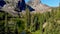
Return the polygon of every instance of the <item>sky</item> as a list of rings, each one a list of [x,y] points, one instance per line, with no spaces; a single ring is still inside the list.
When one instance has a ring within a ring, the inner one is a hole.
[[[52,7],[56,7],[60,5],[59,4],[60,0],[41,0],[42,3]],[[25,0],[27,2],[30,0]]]

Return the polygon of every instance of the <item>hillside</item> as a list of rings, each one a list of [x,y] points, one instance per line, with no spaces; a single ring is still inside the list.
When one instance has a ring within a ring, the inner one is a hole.
[[[44,4],[39,0],[34,0],[36,1],[31,0],[28,2],[28,6],[29,5],[35,9],[35,13],[36,12],[40,13],[38,12],[42,13],[47,11],[51,11],[51,7],[45,4]]]
[[[37,0],[35,1],[31,1],[33,2],[29,1],[28,3],[25,3],[28,7],[31,12],[32,10],[32,13],[37,13],[35,12],[42,13],[47,11],[51,11],[51,7],[48,6],[42,3],[40,2],[42,1]],[[5,0],[6,4],[1,8],[3,9],[0,9],[1,10],[5,11],[5,12],[10,14],[16,17],[17,15],[18,17],[18,13],[19,12],[15,11],[15,7],[18,11],[21,11],[17,8],[16,7],[16,6],[18,2],[18,0],[13,1],[11,0]],[[23,1],[22,3],[24,3]],[[30,2],[32,3],[29,3]]]
[[[47,34],[48,33],[48,34],[53,34],[54,33],[54,34],[60,34],[60,10],[59,10],[59,7],[58,8],[53,8],[51,12],[37,13],[36,14],[33,13],[33,14],[30,14],[30,13],[28,9],[26,9],[26,14],[23,14],[21,13],[21,15],[22,17],[19,18],[18,17],[12,17],[12,15],[11,14],[6,14],[5,12],[0,12],[0,34],[5,33],[7,34],[9,33],[12,34],[12,33],[15,34],[16,33],[18,34],[18,33],[22,33],[23,32],[27,34]],[[6,29],[7,28],[7,29]],[[4,29],[4,30],[3,29]],[[2,32],[3,31],[3,32]]]
[[[29,6],[29,8],[27,8],[21,12],[16,12],[18,11],[14,10],[16,6],[15,3],[17,3],[10,0],[5,1],[8,3],[6,4],[1,8],[3,9],[0,9],[0,34],[60,34],[60,6],[58,7],[50,7],[42,3],[40,2],[42,1],[37,0],[30,3],[29,4],[27,3],[25,4]],[[35,8],[35,11],[30,11],[29,9],[31,6],[34,10]],[[17,1],[18,0],[16,0],[16,1]],[[32,1],[33,0],[31,0],[31,1]],[[30,2],[30,1],[29,0],[29,2]],[[35,2],[36,2],[36,3],[35,4]],[[32,4],[31,5],[31,3],[32,3]],[[34,4],[34,5],[33,6],[33,4]],[[18,10],[19,10],[19,9],[18,8]]]

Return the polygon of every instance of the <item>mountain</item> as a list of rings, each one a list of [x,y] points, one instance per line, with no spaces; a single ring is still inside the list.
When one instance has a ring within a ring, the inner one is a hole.
[[[36,12],[40,13],[38,12],[42,13],[47,11],[51,11],[51,7],[50,7],[47,5],[40,2],[42,1],[38,0],[33,0],[35,1],[31,0],[27,3],[27,4],[31,6],[31,7],[35,9],[35,13]]]
[[[31,0],[27,3],[25,3],[28,7],[31,12],[32,11],[32,14],[33,13],[38,13],[36,12],[41,13],[48,11],[51,11],[51,8],[48,6],[40,2],[42,1],[39,0]],[[18,2],[18,0],[3,0],[7,3],[1,8],[3,9],[0,9],[1,10],[5,11],[5,12],[10,14],[14,16],[17,16],[18,15],[18,11],[15,11],[16,6]],[[23,3],[26,1],[24,0],[25,1],[21,3]],[[19,9],[18,8],[18,10],[19,10]],[[33,11],[32,10],[35,10]]]

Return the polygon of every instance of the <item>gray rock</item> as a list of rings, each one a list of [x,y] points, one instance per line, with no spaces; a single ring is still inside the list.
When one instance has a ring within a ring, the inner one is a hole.
[[[50,6],[47,5],[40,2],[42,1],[39,0],[31,0],[28,2],[28,6],[29,5],[36,10],[35,11],[34,13],[39,12],[37,13],[42,13],[47,11],[51,11],[51,10]]]
[[[40,0],[30,0],[29,2],[31,3],[27,3],[28,5],[35,9],[36,10],[32,12],[34,13],[42,13],[46,11],[51,11],[51,8],[48,6],[44,4],[42,4]],[[0,10],[2,10],[14,16],[18,16],[18,12],[13,10],[15,9],[18,2],[18,0],[3,0],[6,2],[6,6],[5,4],[4,7],[1,9]]]

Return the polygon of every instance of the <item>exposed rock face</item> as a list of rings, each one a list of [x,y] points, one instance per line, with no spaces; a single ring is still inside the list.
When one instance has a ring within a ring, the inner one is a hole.
[[[29,3],[26,4],[25,2],[26,6],[28,6],[29,10],[33,12],[31,13],[36,13],[36,12],[40,13],[41,12],[42,13],[46,11],[50,11],[51,10],[50,7],[44,4],[42,4],[40,0],[30,0]],[[16,8],[16,4],[17,5],[19,0],[3,0],[7,3],[2,7],[2,10],[8,13],[13,15],[14,16],[18,15],[18,12],[13,10]],[[36,9],[35,10],[35,11],[32,10]],[[26,1],[22,2],[23,3]],[[0,10],[1,10],[1,9],[0,8]]]
[[[0,10],[5,11],[5,12],[10,14],[14,16],[18,16],[18,12],[15,11],[14,10],[16,6],[16,3],[18,3],[15,1],[14,0],[3,0],[4,1],[7,3]],[[2,1],[2,0],[1,0]],[[1,3],[2,3],[2,2]]]
[[[39,4],[40,4],[40,0],[30,0],[31,3],[32,1],[32,5],[35,6]]]
[[[14,16],[17,16],[18,15],[18,11],[19,12],[26,9],[26,5],[27,7],[30,11],[31,11],[35,10],[24,2],[26,1],[24,0],[18,0],[20,1],[16,0],[17,1],[13,0],[5,0],[6,3],[0,10],[2,10]],[[18,8],[17,12],[16,10],[15,12],[15,8]]]
[[[38,12],[42,13],[47,11],[51,11],[51,8],[48,6],[44,4],[42,4],[40,0],[33,0],[35,1],[31,0],[28,2],[29,5],[35,9],[35,14],[36,12],[40,13]],[[33,10],[33,12],[34,12],[34,11]]]

